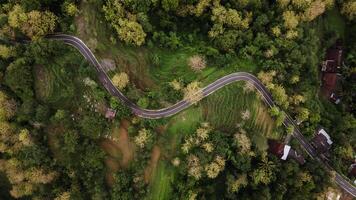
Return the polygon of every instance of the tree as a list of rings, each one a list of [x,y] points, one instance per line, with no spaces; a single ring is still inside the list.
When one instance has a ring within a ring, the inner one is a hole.
[[[13,56],[14,56],[14,49],[12,47],[8,47],[4,45],[0,45],[0,57],[4,59],[7,59]]]
[[[191,56],[188,60],[188,64],[193,70],[194,71],[199,72],[205,68],[206,67],[206,63],[205,59],[202,56],[198,55],[193,55],[195,56]]]
[[[239,147],[241,152],[246,154],[250,153],[251,149],[251,143],[250,139],[246,136],[246,133],[245,135],[243,131],[242,133],[236,133],[234,136],[234,138],[237,143]]]
[[[11,118],[15,115],[16,109],[16,102],[8,97],[4,92],[0,91],[0,121],[4,121],[7,120]]]
[[[101,117],[97,117],[90,115],[85,115],[82,120],[80,120],[79,124],[82,130],[82,134],[92,139],[96,139],[100,137],[101,133],[102,134],[105,127],[105,122]]]
[[[286,109],[287,108],[289,104],[288,99],[288,97],[283,86],[279,85],[275,85],[271,90],[273,97],[276,103]]]
[[[71,16],[75,16],[79,11],[77,7],[74,3],[66,3],[64,6],[65,11],[67,14],[67,15]]]
[[[52,12],[46,11],[42,12],[35,10],[30,11],[29,13],[25,13],[24,9],[20,6],[20,5],[16,4],[9,13],[9,17],[8,21],[9,25],[13,28],[18,28],[25,34],[29,37],[34,40],[39,39],[40,37],[45,35],[54,31],[55,25],[56,27],[57,18]]]
[[[112,80],[114,85],[120,90],[124,89],[127,85],[129,83],[129,79],[128,75],[124,72],[122,72],[118,74],[115,74]]]
[[[48,11],[43,12],[37,11],[32,11],[27,14],[27,20],[21,27],[22,32],[26,34],[29,37],[34,40],[38,39],[43,36],[49,33],[53,32],[56,25],[57,17],[52,13]]]
[[[128,12],[120,1],[114,0],[110,0],[105,2],[107,3],[103,6],[103,10],[105,14],[105,18],[110,22],[112,26],[116,31],[120,39],[126,42],[127,43],[131,43],[136,45],[139,46],[143,44],[145,40],[146,34],[143,29],[141,25],[137,22],[136,18],[138,18],[133,14]]]
[[[351,0],[347,0],[346,2],[345,0],[342,6],[342,9],[341,10],[342,14],[346,15],[346,16],[349,20],[353,20],[356,19],[356,2]]]
[[[121,21],[120,19],[118,25],[114,25],[114,27],[118,34],[120,39],[126,42],[127,43],[132,43],[138,46],[140,46],[144,43],[146,35],[145,31],[144,33],[142,26],[137,22],[123,19]]]
[[[9,25],[13,28],[20,28],[28,19],[27,15],[24,10],[20,5],[16,4],[17,5],[14,5],[12,9],[8,14],[8,21]]]
[[[179,4],[179,0],[163,0],[161,1],[162,7],[165,11],[172,11],[176,10]]]
[[[227,180],[228,192],[233,193],[237,193],[241,187],[243,187],[247,186],[248,182],[246,174],[240,174],[242,175],[238,175],[236,178],[232,175],[228,175],[227,178]]]
[[[150,141],[151,135],[150,131],[149,131],[146,129],[141,129],[138,134],[134,139],[135,144],[141,148],[144,148],[146,145],[148,141],[149,139]]]
[[[283,14],[284,26],[288,29],[292,29],[296,28],[299,22],[298,17],[295,13],[294,11],[284,11]]]
[[[326,8],[326,6],[324,2],[320,0],[316,0],[318,1],[313,1],[308,9],[305,10],[304,15],[303,17],[305,21],[311,21],[313,20],[324,12]]]
[[[297,120],[298,122],[302,122],[306,120],[307,118],[308,120],[309,114],[309,110],[306,108],[300,108],[298,109],[297,110]]]
[[[199,101],[199,100],[203,98],[203,95],[200,86],[199,87],[200,83],[198,81],[194,81],[189,84],[188,84],[184,90],[184,99],[190,102],[191,103],[195,103]]]
[[[32,71],[31,67],[27,64],[27,60],[24,58],[19,58],[10,64],[7,68],[5,78],[5,82],[16,94],[18,96],[24,101],[32,99],[33,95],[33,90],[32,86],[34,81],[33,78]]]

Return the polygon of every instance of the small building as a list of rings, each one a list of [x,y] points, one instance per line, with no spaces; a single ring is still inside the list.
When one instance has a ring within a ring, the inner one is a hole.
[[[116,114],[116,110],[109,108],[108,107],[105,114],[105,118],[110,119],[108,120],[113,120],[115,118]]]
[[[332,142],[331,138],[326,131],[322,128],[320,128],[317,132],[317,133],[314,137],[311,142],[311,145],[315,148],[317,152],[321,154],[325,153],[330,149],[333,142]]]
[[[341,76],[339,73],[343,64],[343,51],[342,42],[341,40],[337,40],[335,44],[327,50],[325,59],[322,63],[321,66],[322,78],[322,82],[321,91],[323,95],[324,96],[332,102],[336,104],[339,104],[341,100],[339,96],[337,91],[340,91],[341,88],[339,83],[340,81]]]
[[[324,73],[322,79],[322,90],[321,90],[324,96],[334,103],[337,104],[341,102],[340,98],[336,93],[339,87],[338,83],[341,78],[339,74],[335,73]]]
[[[268,140],[269,150],[269,152],[273,154],[279,158],[283,160],[287,160],[288,157],[290,157],[295,160],[300,164],[304,164],[305,162],[305,160],[303,156],[299,154],[288,145],[279,142],[275,140]]]
[[[327,50],[325,59],[322,63],[322,67],[321,70],[322,72],[331,73],[337,73],[341,69],[343,61],[343,49],[341,40],[337,40],[335,44]]]
[[[356,162],[352,164],[349,169],[349,173],[350,177],[356,177]]]

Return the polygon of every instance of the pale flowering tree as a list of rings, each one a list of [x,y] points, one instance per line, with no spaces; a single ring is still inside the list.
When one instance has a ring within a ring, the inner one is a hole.
[[[199,180],[202,176],[202,167],[200,165],[200,161],[198,157],[194,155],[189,155],[187,161],[188,159],[188,175],[193,177],[197,180]]]
[[[188,60],[188,64],[194,71],[199,72],[205,68],[206,67],[206,63],[205,58],[199,55],[193,55],[195,56],[191,56]]]
[[[248,109],[244,111],[241,113],[241,118],[244,120],[248,120],[250,118],[251,114],[249,110]]]
[[[171,161],[174,167],[175,166],[176,167],[180,165],[180,159],[177,157],[175,158]]]
[[[214,161],[209,164],[208,163],[205,167],[205,171],[208,177],[211,178],[216,178],[219,174],[220,172],[224,170],[226,160],[225,162],[225,159],[223,157],[218,155],[214,160]]]
[[[53,200],[70,200],[71,194],[70,196],[70,192],[64,192],[62,193],[57,197]]]
[[[211,178],[215,178],[219,175],[220,171],[220,166],[215,162],[213,162],[205,166],[205,170],[208,177]]]
[[[29,146],[33,145],[33,144],[29,131],[26,129],[22,129],[19,134],[19,141],[25,146]]]
[[[203,98],[203,94],[201,90],[200,83],[198,81],[194,81],[192,82],[186,86],[187,87],[183,90],[184,92],[184,98],[187,102],[188,101],[193,104],[197,103],[197,102]]]
[[[228,183],[227,182],[228,187],[228,191],[232,193],[238,192],[241,187],[245,187],[248,183],[247,176],[246,174],[240,174],[242,175],[238,175],[235,179],[235,177],[231,175],[227,177]]]
[[[211,153],[214,149],[214,147],[212,143],[204,143],[202,146],[205,151],[209,153]]]
[[[183,87],[181,82],[175,79],[174,80],[169,83],[169,84],[173,89],[178,91],[182,89]]]
[[[151,133],[146,129],[141,129],[138,134],[134,139],[135,144],[141,148],[144,148],[151,136]]]
[[[246,153],[250,152],[251,148],[251,143],[250,139],[245,135],[247,134],[241,133],[236,133],[234,136],[234,138],[238,145],[241,150],[242,153]]]
[[[125,88],[129,82],[129,76],[124,72],[120,72],[122,73],[115,74],[113,78],[112,77],[112,81],[114,85],[115,86],[119,89],[121,90]]]

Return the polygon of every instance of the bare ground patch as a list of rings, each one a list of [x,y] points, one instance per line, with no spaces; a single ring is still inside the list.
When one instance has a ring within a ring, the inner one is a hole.
[[[272,118],[270,116],[266,107],[264,106],[259,105],[261,104],[257,104],[255,105],[256,109],[256,117],[255,121],[256,125],[262,128],[263,131],[264,129],[265,136],[269,137],[272,136],[272,132],[274,127],[274,123]]]
[[[151,158],[148,166],[145,170],[144,175],[144,179],[146,183],[149,183],[151,179],[151,177],[153,177],[161,154],[161,152],[160,148],[156,145],[157,146],[154,146],[152,151],[151,154]]]
[[[61,146],[59,142],[58,136],[59,137],[64,131],[64,127],[60,125],[56,126],[50,126],[44,131],[47,133],[48,137],[48,144],[49,148],[53,154],[53,157],[59,160],[60,160],[63,158],[59,151],[59,150]]]
[[[49,95],[51,91],[51,78],[44,67],[40,65],[36,65],[34,68],[35,76],[35,87],[36,95],[37,99],[42,100],[42,101],[48,98]]]
[[[134,146],[130,140],[127,129],[131,123],[126,120],[122,120],[119,127],[115,126],[111,135],[112,139],[103,139],[100,143],[101,148],[109,155],[105,162],[108,169],[106,176],[107,185],[112,186],[114,182],[114,176],[113,178],[114,173],[118,171],[121,168],[127,167],[134,156],[134,150],[135,152]]]

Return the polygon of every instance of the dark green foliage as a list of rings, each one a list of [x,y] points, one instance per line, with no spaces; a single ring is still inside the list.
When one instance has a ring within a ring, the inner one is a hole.
[[[5,82],[16,94],[18,96],[24,101],[31,100],[33,97],[33,81],[32,68],[28,62],[28,60],[24,58],[19,58],[8,66],[6,71]]]
[[[92,139],[96,139],[100,137],[100,136],[105,130],[105,119],[101,117],[99,117],[92,115],[86,115],[80,120],[79,125],[81,129],[81,133],[86,136]]]

